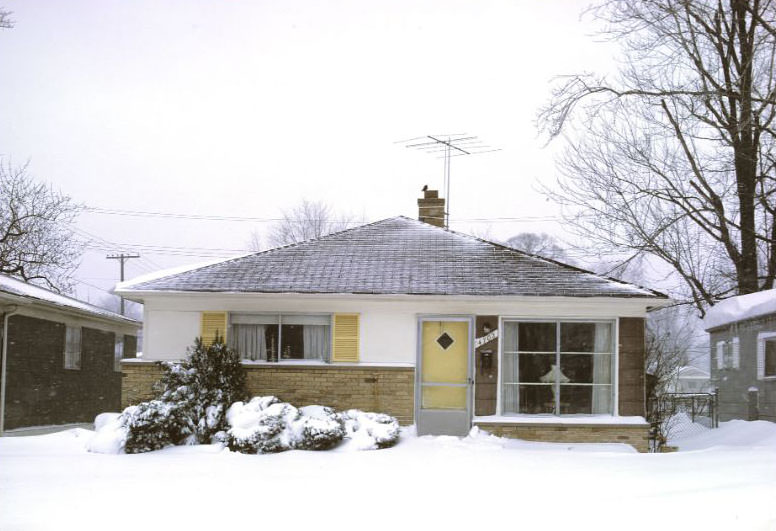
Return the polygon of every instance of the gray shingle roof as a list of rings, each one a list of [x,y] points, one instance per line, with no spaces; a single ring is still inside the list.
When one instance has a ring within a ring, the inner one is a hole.
[[[594,296],[666,298],[663,294],[521,252],[511,248],[399,216],[336,233],[317,239],[249,255],[159,278],[125,283],[119,288],[120,292],[147,291],[364,294],[470,295],[477,296],[517,295],[590,297]]]

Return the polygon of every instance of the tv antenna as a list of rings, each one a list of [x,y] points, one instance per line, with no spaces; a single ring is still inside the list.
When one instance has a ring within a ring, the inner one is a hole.
[[[501,150],[498,148],[494,148],[486,144],[476,136],[465,133],[458,133],[454,134],[439,134],[422,136],[395,142],[406,147],[431,154],[438,154],[437,158],[444,160],[443,171],[444,178],[443,186],[445,201],[445,215],[444,226],[449,229],[450,209],[450,170],[452,157],[482,154]]]

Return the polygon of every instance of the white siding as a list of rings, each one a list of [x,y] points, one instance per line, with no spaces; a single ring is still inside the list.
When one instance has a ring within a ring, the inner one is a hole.
[[[438,297],[393,298],[346,296],[329,297],[319,296],[276,295],[208,294],[210,295],[148,296],[145,300],[145,317],[144,360],[180,359],[199,333],[199,316],[201,311],[309,313],[360,313],[360,361],[366,363],[414,363],[416,358],[417,318],[421,315],[496,315],[530,318],[534,317],[614,319],[618,317],[645,317],[645,301],[636,299],[564,299],[508,298],[487,300],[459,297],[443,299]]]
[[[200,311],[159,311],[147,309],[144,313],[143,359],[160,360],[173,360],[182,359],[185,355],[187,347],[191,346],[196,338],[200,333]]]

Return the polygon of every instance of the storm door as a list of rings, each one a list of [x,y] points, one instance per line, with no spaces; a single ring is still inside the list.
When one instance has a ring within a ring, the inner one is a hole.
[[[416,415],[418,435],[466,435],[470,429],[471,417],[471,335],[472,321],[468,318],[453,318],[440,320],[424,318],[420,320],[418,364],[418,381],[416,389]]]

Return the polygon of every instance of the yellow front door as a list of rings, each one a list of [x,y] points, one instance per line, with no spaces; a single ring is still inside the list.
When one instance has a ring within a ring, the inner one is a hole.
[[[467,410],[469,378],[469,321],[422,321],[421,353],[421,409]]]

